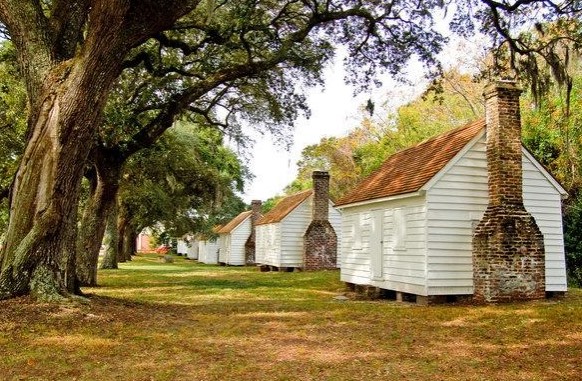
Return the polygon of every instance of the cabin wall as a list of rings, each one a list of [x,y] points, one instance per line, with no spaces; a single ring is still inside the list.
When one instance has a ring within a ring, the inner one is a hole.
[[[341,252],[342,242],[342,215],[340,211],[334,207],[330,201],[329,210],[329,220],[336,234],[337,238],[337,268],[341,268],[341,256],[342,250]]]
[[[281,248],[278,259],[281,267],[303,267],[304,238],[304,234],[311,221],[313,196],[310,196],[293,210],[280,222],[281,236]]]
[[[488,203],[488,193],[485,137],[483,136],[427,191],[427,240],[428,244],[427,273],[428,295],[473,294],[472,240],[473,230],[481,219]],[[522,157],[523,169],[523,196],[525,209],[533,215],[544,237],[546,264],[546,291],[566,291],[566,282],[560,194],[535,166],[525,153]]]
[[[430,188],[427,194],[427,235],[428,239],[427,278],[428,291],[429,295],[452,295],[473,294],[472,241],[473,231],[481,219],[488,203],[488,193],[485,142],[484,136],[476,142],[473,148],[465,153],[446,174]]]
[[[231,265],[246,265],[245,256],[245,244],[251,233],[251,222],[250,217],[242,222],[228,234],[225,244],[226,250],[224,256],[224,261],[219,261]],[[222,259],[222,252],[221,257]]]
[[[205,263],[207,254],[206,251],[206,241],[204,240],[199,240],[198,243],[198,261],[202,263]]]
[[[219,244],[217,240],[209,240],[199,241],[199,259],[198,257],[199,262],[207,264],[218,264],[218,254]]]
[[[545,259],[545,273],[546,291],[554,291],[563,292],[567,291],[567,282],[565,262],[565,253],[563,231],[562,207],[561,196],[555,188],[526,155],[523,155],[523,170],[524,206],[534,217],[538,226],[544,237]]]
[[[187,258],[190,259],[197,260],[199,256],[199,249],[198,240],[192,240],[187,245]]]
[[[269,224],[257,225],[255,229],[256,239],[256,260],[257,264],[275,266],[280,267],[279,254],[281,250],[281,232],[280,223],[271,223]]]
[[[218,238],[218,262],[221,263],[226,263],[227,259],[229,255],[230,247],[230,234],[220,234]]]
[[[181,255],[183,254],[187,254],[188,253],[188,249],[187,242],[181,239],[177,239],[177,243],[176,252]]]
[[[424,197],[416,196],[407,198],[370,204],[361,206],[343,208],[342,213],[342,237],[341,254],[342,258],[341,281],[357,284],[373,286],[402,292],[426,295],[426,210]]]

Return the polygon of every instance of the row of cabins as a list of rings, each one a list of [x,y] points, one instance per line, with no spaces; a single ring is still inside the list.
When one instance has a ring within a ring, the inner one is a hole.
[[[202,239],[197,242],[198,252],[196,257],[188,257],[209,264],[218,264],[238,266],[243,265],[259,265],[263,269],[291,270],[296,268],[307,269],[334,269],[338,267],[337,255],[340,239],[338,235],[341,231],[341,215],[329,198],[329,176],[327,172],[317,171],[313,175],[313,189],[301,192],[284,198],[271,210],[263,216],[260,212],[261,202],[256,200],[252,202],[252,209],[241,213],[225,225],[215,228],[214,232],[219,236],[215,239]],[[185,243],[178,246],[178,253],[188,253]]]
[[[391,156],[384,164],[334,205],[327,195],[329,177],[326,172],[314,172],[314,189],[289,196],[262,217],[251,211],[243,213],[219,230],[219,262],[236,265],[255,263],[265,268],[341,268],[341,280],[354,289],[393,291],[398,298],[413,297],[418,301],[430,302],[462,296],[488,302],[542,298],[548,294],[562,293],[567,290],[561,204],[566,191],[522,145],[519,100],[520,89],[512,82],[498,82],[486,88],[486,118],[452,130]]]

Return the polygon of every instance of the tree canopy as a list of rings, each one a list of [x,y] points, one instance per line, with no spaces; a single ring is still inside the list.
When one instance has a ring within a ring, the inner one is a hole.
[[[125,167],[121,184],[120,201],[123,212],[138,231],[160,222],[173,237],[178,237],[189,232],[203,231],[208,229],[209,220],[213,223],[214,216],[229,199],[236,198],[234,191],[241,191],[248,171],[240,162],[234,152],[222,144],[221,133],[211,128],[198,126],[188,123],[179,123],[174,127],[169,129],[155,145],[134,155]]]

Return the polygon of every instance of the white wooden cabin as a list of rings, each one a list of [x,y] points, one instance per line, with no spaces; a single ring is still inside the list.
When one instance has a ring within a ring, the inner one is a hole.
[[[182,239],[177,239],[176,251],[179,255],[183,255],[186,256],[188,252],[188,243],[186,240]]]
[[[218,264],[218,251],[219,247],[217,238],[208,239],[200,240],[198,243],[198,261],[202,263],[209,264]]]
[[[281,199],[277,205],[257,221],[255,229],[256,239],[256,261],[257,265],[273,266],[279,268],[303,268],[304,240],[304,235],[312,220],[313,190],[307,190]],[[328,198],[329,206],[329,221],[336,232],[338,245],[338,267],[340,262],[341,222],[341,215]]]
[[[219,244],[217,236],[211,237],[205,234],[200,234],[197,236],[198,248],[198,261],[202,263],[209,264],[218,264],[218,256]],[[222,227],[222,225],[216,225],[212,230],[216,235]]]
[[[394,155],[350,193],[336,203],[342,212],[341,280],[350,284],[370,286],[423,296],[473,294],[472,238],[474,229],[481,219],[488,204],[488,177],[485,132],[485,121],[482,120],[445,133]],[[567,192],[522,145],[523,200],[525,208],[535,219],[544,237],[546,291],[564,293],[567,289],[562,221],[561,202]]]
[[[186,254],[187,258],[193,260],[197,260],[199,256],[199,248],[198,241],[196,238],[192,238],[188,241],[187,246],[187,250]]]
[[[252,211],[246,211],[241,213],[225,225],[218,231],[219,237],[219,252],[218,261],[220,264],[240,266],[245,264],[245,245],[251,234],[252,230],[252,223],[251,219]]]
[[[177,240],[177,248],[176,250],[178,254],[185,256],[189,259],[194,259],[194,260],[198,259],[198,240],[191,235],[187,235]]]

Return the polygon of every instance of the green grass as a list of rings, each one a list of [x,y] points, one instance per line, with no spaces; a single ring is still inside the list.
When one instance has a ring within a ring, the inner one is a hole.
[[[25,298],[0,302],[0,358],[0,380],[303,380],[580,380],[582,376],[582,291],[573,288],[565,299],[491,306],[448,305],[427,307],[389,301],[335,300],[334,296],[346,292],[337,272],[262,273],[253,268],[223,267],[204,265],[178,258],[171,264],[161,263],[156,256],[141,256],[115,270],[99,272],[100,287],[84,289],[90,296],[90,303],[63,305],[36,304]]]

